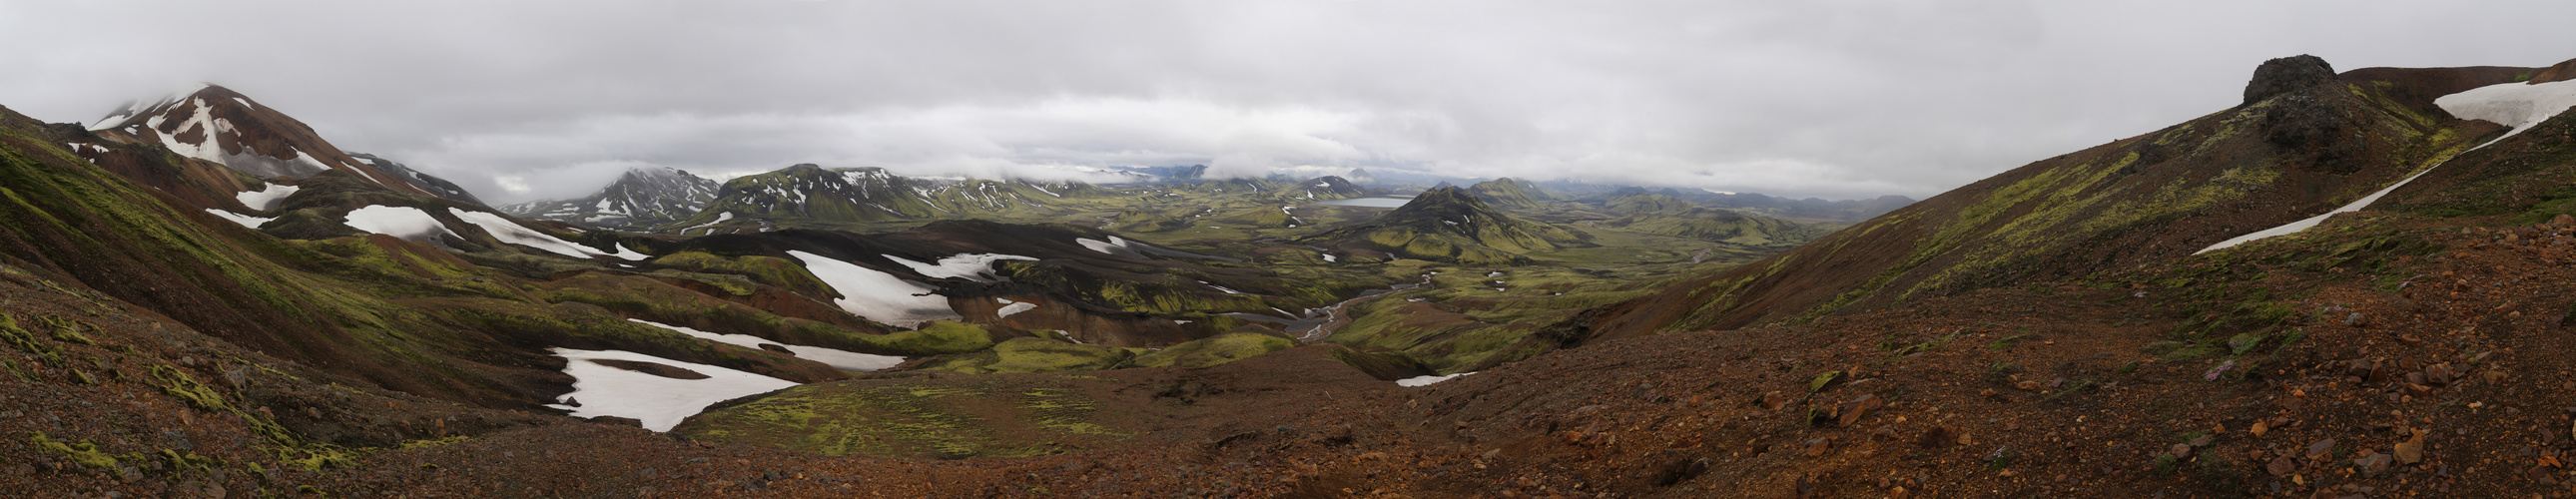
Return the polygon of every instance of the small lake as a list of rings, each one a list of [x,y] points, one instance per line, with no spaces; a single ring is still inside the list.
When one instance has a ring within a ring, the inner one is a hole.
[[[1352,206],[1386,208],[1396,208],[1404,205],[1414,199],[1409,197],[1365,197],[1357,198],[1313,202],[1313,204],[1344,206]]]

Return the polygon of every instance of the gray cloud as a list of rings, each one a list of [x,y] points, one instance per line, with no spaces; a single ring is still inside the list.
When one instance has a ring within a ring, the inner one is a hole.
[[[2345,69],[2373,66],[2545,65],[2576,56],[2562,23],[2576,8],[2562,2],[2016,2],[2010,1],[1634,2],[1376,1],[1276,2],[746,2],[473,1],[399,5],[362,2],[9,2],[0,7],[0,104],[49,121],[88,121],[125,101],[203,82],[222,83],[304,120],[343,148],[380,153],[457,181],[496,203],[583,194],[629,166],[662,165],[711,174],[763,171],[798,162],[890,168],[920,174],[1080,176],[1079,165],[1203,163],[1238,175],[1285,167],[1399,167],[1469,176],[1557,178],[1835,197],[1931,194],[2029,162],[2158,128],[2231,106],[2253,66],[2270,57],[2312,52]]]

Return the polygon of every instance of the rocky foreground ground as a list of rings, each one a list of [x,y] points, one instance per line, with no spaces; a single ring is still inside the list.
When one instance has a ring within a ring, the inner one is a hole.
[[[2567,318],[2576,275],[2576,221],[2496,228],[2449,220],[2369,213],[2342,217],[2294,243],[2264,244],[2069,282],[1969,292],[1893,310],[1787,327],[1671,334],[1587,344],[1422,388],[1403,388],[1364,375],[1311,346],[1214,367],[1057,374],[890,376],[841,382],[926,387],[999,380],[1058,389],[1091,401],[1092,437],[1037,456],[948,459],[824,455],[679,437],[550,415],[486,410],[332,383],[331,376],[208,339],[149,312],[21,271],[0,272],[10,327],[0,383],[0,491],[19,496],[688,497],[714,496],[943,497],[2436,497],[2567,496],[2576,459],[2576,330]]]

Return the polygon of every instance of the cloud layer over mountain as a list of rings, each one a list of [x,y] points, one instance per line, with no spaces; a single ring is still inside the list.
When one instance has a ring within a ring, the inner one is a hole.
[[[341,147],[384,155],[457,182],[495,203],[582,195],[632,165],[662,165],[718,176],[808,162],[834,166],[885,166],[905,173],[1082,177],[1076,166],[1208,163],[1221,176],[1295,165],[1410,169],[1466,176],[1560,178],[1822,196],[1928,195],[2047,156],[2136,134],[2233,105],[2252,67],[2270,57],[2312,52],[2343,68],[2472,64],[2542,66],[2576,55],[2562,20],[2576,17],[2576,6],[2559,2],[2444,4],[2376,2],[1565,2],[1456,1],[1116,2],[602,1],[525,2],[13,2],[0,5],[0,103],[48,121],[89,121],[127,101],[213,81],[301,118]]]

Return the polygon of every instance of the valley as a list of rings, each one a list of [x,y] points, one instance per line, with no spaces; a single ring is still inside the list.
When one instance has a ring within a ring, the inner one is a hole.
[[[1340,175],[1209,178],[1206,166],[1125,168],[1126,183],[912,176],[877,167],[795,164],[718,181],[671,168],[633,169],[590,196],[489,207],[453,183],[375,155],[344,152],[292,117],[219,85],[123,108],[92,124],[47,123],[0,109],[0,416],[1,490],[18,495],[1189,497],[1919,497],[2516,496],[2566,493],[2576,480],[2576,433],[2567,415],[2576,275],[2575,60],[2548,67],[2335,69],[2303,55],[2258,66],[2240,104],[2187,122],[2022,166],[1928,199],[1807,200],[1505,178],[1389,188]]]

